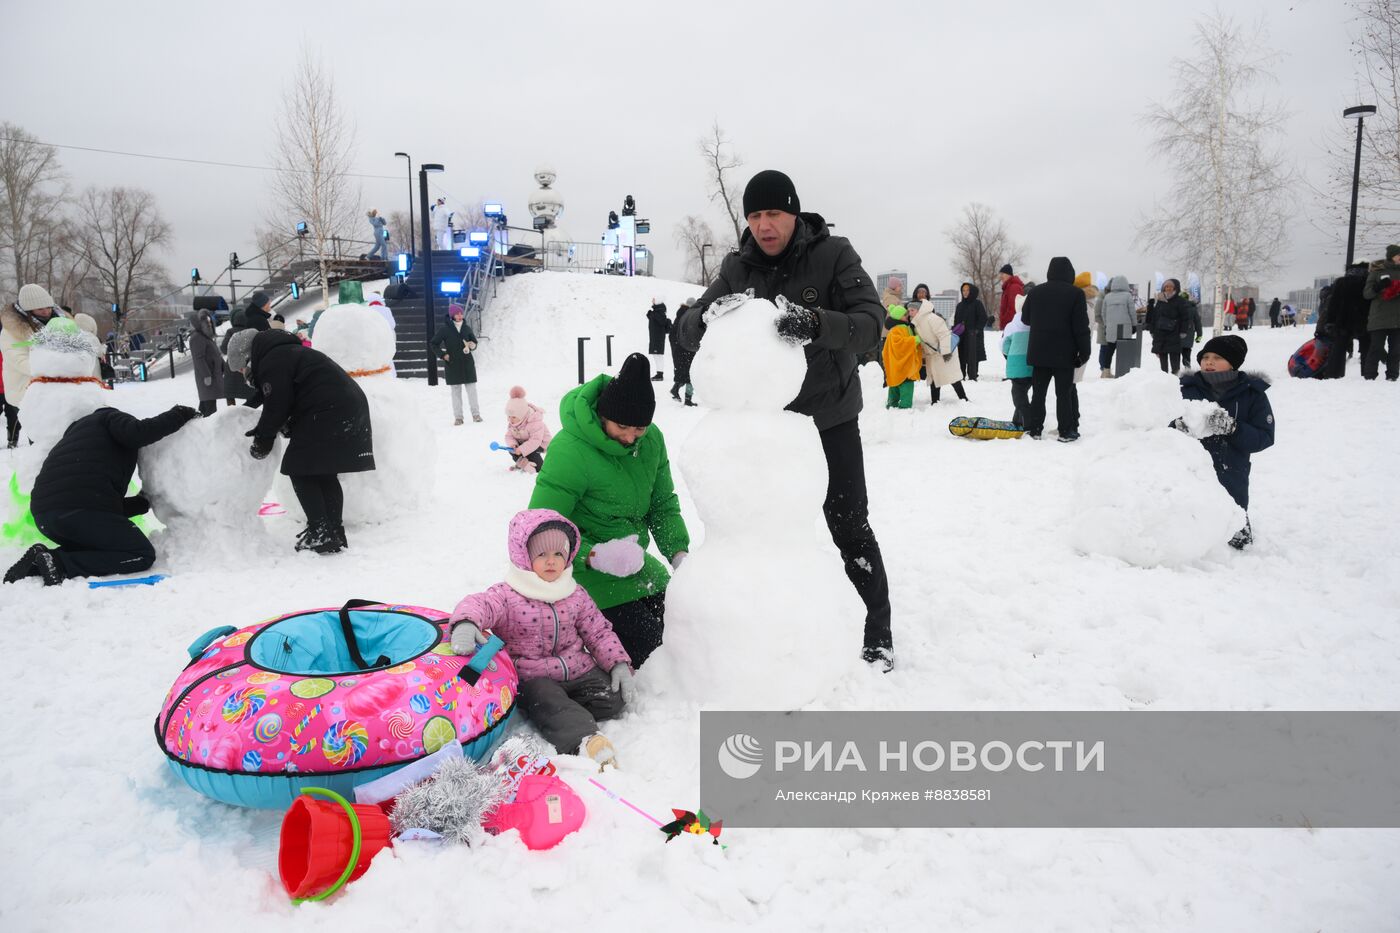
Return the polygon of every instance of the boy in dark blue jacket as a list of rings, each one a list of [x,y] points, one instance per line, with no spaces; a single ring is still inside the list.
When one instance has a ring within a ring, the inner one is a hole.
[[[1245,340],[1237,335],[1229,334],[1214,337],[1205,344],[1197,356],[1200,371],[1181,377],[1181,392],[1184,399],[1214,401],[1222,410],[1211,421],[1211,435],[1200,438],[1200,442],[1210,454],[1219,480],[1231,497],[1247,512],[1249,495],[1250,455],[1272,446],[1275,438],[1275,423],[1270,404],[1265,394],[1270,384],[1264,376],[1239,372],[1248,350]],[[1241,550],[1253,540],[1248,517],[1245,525],[1228,543]],[[1178,421],[1176,426],[1187,429]]]

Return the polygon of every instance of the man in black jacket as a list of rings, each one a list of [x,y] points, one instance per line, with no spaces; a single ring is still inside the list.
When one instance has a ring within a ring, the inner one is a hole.
[[[143,495],[125,496],[135,470],[138,449],[168,437],[200,413],[192,407],[177,405],[160,415],[142,421],[114,408],[102,408],[72,423],[46,458],[33,488],[30,509],[39,531],[60,546],[52,549],[36,543],[5,574],[4,583],[12,583],[29,576],[41,576],[45,585],[55,585],[70,577],[133,573],[149,568],[156,558],[153,546],[129,518],[149,511],[150,503]]]
[[[868,520],[868,503],[858,419],[862,403],[856,356],[874,350],[880,339],[884,313],[872,281],[847,239],[832,235],[820,214],[802,213],[795,187],[786,174],[768,169],[752,177],[744,191],[743,204],[748,226],[737,250],[724,258],[717,276],[696,304],[679,313],[675,325],[683,349],[697,350],[706,326],[705,315],[718,298],[752,290],[754,296],[787,305],[776,324],[779,337],[805,348],[808,369],[798,395],[785,409],[812,416],[819,432],[828,467],[829,485],[823,509],[832,537],[842,556],[846,573],[866,606],[863,658],[886,672],[894,667],[888,582],[879,546]]]
[[[1039,440],[1043,430],[1046,414],[1045,396],[1050,380],[1054,380],[1057,399],[1057,426],[1061,443],[1079,440],[1079,408],[1073,372],[1090,358],[1091,342],[1086,298],[1083,290],[1074,285],[1075,271],[1067,257],[1054,257],[1049,264],[1046,281],[1027,293],[1021,316],[1030,329],[1026,361],[1032,368],[1032,396],[1026,421],[1027,435]]]
[[[1354,339],[1360,341],[1359,356],[1363,360],[1369,343],[1366,326],[1370,303],[1363,295],[1368,266],[1364,263],[1356,263],[1345,274],[1334,280],[1330,287],[1330,291],[1320,310],[1315,336],[1331,340],[1331,347],[1324,368],[1317,374],[1317,378],[1345,378],[1346,360],[1352,352]]]

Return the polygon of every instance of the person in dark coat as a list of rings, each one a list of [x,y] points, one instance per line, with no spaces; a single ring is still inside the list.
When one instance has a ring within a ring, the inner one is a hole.
[[[1358,351],[1363,360],[1369,342],[1366,325],[1370,302],[1363,295],[1367,270],[1366,263],[1356,263],[1345,274],[1334,280],[1325,299],[1321,302],[1314,336],[1330,340],[1331,346],[1325,365],[1316,378],[1344,378],[1347,358],[1351,355],[1354,341],[1359,341],[1360,347]]]
[[[224,396],[227,406],[232,407],[241,399],[246,400],[253,398],[253,393],[240,367],[233,365],[231,359],[224,369]],[[236,308],[230,316],[229,327],[218,347],[224,356],[228,358],[231,341],[238,332],[247,330],[257,332],[247,324],[246,308]]]
[[[654,357],[664,356],[666,349],[666,338],[672,329],[672,323],[667,314],[667,309],[665,304],[654,299],[647,313],[649,345],[648,354]],[[653,360],[652,364],[655,371],[651,378],[655,381],[662,381],[664,375],[658,360]]]
[[[29,506],[38,530],[59,546],[51,549],[39,543],[31,547],[5,574],[4,583],[12,583],[29,576],[40,576],[45,585],[57,585],[67,578],[132,573],[148,569],[155,560],[155,548],[130,519],[151,509],[145,495],[125,496],[137,464],[137,451],[174,433],[200,413],[190,406],[178,405],[159,415],[142,421],[115,408],[104,407],[73,422],[45,459],[33,488]]]
[[[271,326],[272,311],[271,307],[272,297],[270,293],[263,291],[257,291],[251,297],[244,313],[244,319],[247,326],[259,331],[269,330]]]
[[[1158,357],[1163,371],[1175,373],[1180,370],[1183,348],[1190,343],[1184,339],[1190,331],[1192,318],[1189,299],[1181,293],[1179,280],[1173,278],[1165,281],[1160,295],[1149,303],[1146,326],[1152,337],[1151,352]]]
[[[470,327],[464,323],[464,310],[461,305],[454,303],[449,306],[449,319],[440,326],[431,341],[433,352],[445,365],[445,379],[451,394],[455,427],[464,424],[462,393],[465,386],[473,421],[479,423],[483,420],[480,414],[476,383],[477,379],[473,355],[477,345],[477,339]]]
[[[958,348],[959,363],[962,374],[968,381],[977,381],[979,363],[986,359],[984,340],[984,333],[988,318],[984,305],[980,300],[978,287],[969,282],[963,282],[961,288],[961,299],[955,308],[953,326],[962,325]]]
[[[1061,443],[1079,440],[1079,407],[1073,371],[1091,358],[1091,340],[1086,297],[1082,289],[1074,285],[1075,271],[1067,257],[1054,257],[1048,266],[1047,281],[1028,291],[1023,305],[1022,319],[1030,329],[1026,360],[1032,368],[1032,395],[1026,419],[1026,431],[1033,439],[1041,437],[1046,415],[1045,392],[1053,378],[1057,402],[1057,427]]]
[[[224,395],[227,369],[224,358],[215,341],[213,318],[209,310],[199,310],[195,316],[194,328],[190,336],[190,346],[199,404],[199,411],[202,416],[212,415],[216,409],[218,399]]]
[[[298,539],[296,550],[312,549],[318,553],[335,553],[348,546],[342,516],[344,497],[337,474],[375,469],[369,404],[362,390],[342,368],[326,355],[303,345],[299,339],[283,330],[268,330],[253,338],[248,364],[249,377],[256,394],[252,404],[262,406],[262,417],[248,435],[254,438],[249,453],[257,460],[270,454],[277,433],[284,430],[290,439],[280,469],[290,480],[308,521]]]
[[[1279,298],[1275,297],[1269,306],[1268,313],[1271,328],[1277,328],[1281,326],[1280,321],[1281,303]]]
[[[1189,371],[1191,367],[1190,359],[1192,347],[1203,338],[1203,328],[1199,305],[1187,296],[1186,305],[1185,331],[1182,335],[1181,362],[1182,368]]]
[[[1265,394],[1271,383],[1264,375],[1239,371],[1247,354],[1247,345],[1243,338],[1233,334],[1214,337],[1204,345],[1197,358],[1201,371],[1181,377],[1181,394],[1184,399],[1213,401],[1224,411],[1210,421],[1210,435],[1198,438],[1211,457],[1218,480],[1238,505],[1247,512],[1249,501],[1250,456],[1273,445],[1275,437],[1275,423],[1270,404]],[[1228,543],[1240,550],[1252,541],[1252,531],[1246,514],[1246,524]],[[1179,421],[1176,426],[1186,429]]]
[[[673,368],[673,386],[670,394],[673,399],[681,401],[680,389],[684,387],[684,402],[686,406],[694,407],[693,396],[693,386],[691,382],[690,369],[695,353],[684,348],[677,339],[677,330],[673,328],[670,332],[670,343]],[[681,304],[677,310],[677,320],[689,308],[698,302],[699,298],[691,298]]]
[[[794,184],[784,173],[768,170],[756,174],[744,189],[743,206],[748,225],[738,249],[725,257],[715,279],[694,307],[688,308],[676,323],[682,346],[695,352],[706,328],[705,316],[718,299],[751,290],[756,297],[770,300],[785,299],[786,308],[775,324],[781,338],[804,347],[808,370],[798,395],[785,409],[811,416],[822,440],[829,480],[823,512],[849,578],[866,606],[863,659],[883,670],[892,670],[894,660],[888,580],[879,546],[868,520],[868,498],[858,420],[863,403],[857,369],[859,355],[869,353],[879,344],[884,311],[873,283],[847,238],[832,235],[821,215],[802,212]]]

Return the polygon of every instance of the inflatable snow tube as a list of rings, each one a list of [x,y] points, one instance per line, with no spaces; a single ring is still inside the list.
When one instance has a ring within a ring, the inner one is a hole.
[[[196,791],[223,802],[248,807],[285,809],[305,786],[321,786],[353,798],[353,789],[457,740],[467,756],[480,761],[501,741],[514,706],[518,681],[515,667],[495,637],[470,657],[457,657],[450,648],[449,614],[434,609],[351,600],[344,607],[297,611],[238,630],[229,625],[206,633],[189,648],[191,660],[168,693],[155,724],[155,736],[171,770]]]

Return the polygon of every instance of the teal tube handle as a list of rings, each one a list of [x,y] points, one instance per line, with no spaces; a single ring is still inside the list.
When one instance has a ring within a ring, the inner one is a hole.
[[[484,673],[489,663],[500,650],[504,648],[504,643],[502,639],[492,633],[485,644],[480,645],[466,666],[479,674]]]
[[[191,659],[198,658],[208,647],[212,642],[235,632],[237,628],[231,625],[225,625],[208,630],[190,644],[187,650]]]

